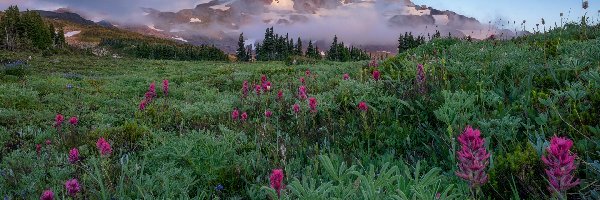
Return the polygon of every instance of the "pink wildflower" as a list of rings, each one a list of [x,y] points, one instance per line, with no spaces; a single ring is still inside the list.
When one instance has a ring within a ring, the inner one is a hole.
[[[246,121],[248,118],[248,114],[245,112],[244,111],[241,115],[241,119],[242,121]]]
[[[110,144],[103,138],[99,138],[96,144],[97,147],[99,151],[102,156],[109,156],[112,152],[112,150]]]
[[[305,78],[304,77],[300,77],[300,81],[302,85],[305,85]]]
[[[317,112],[316,108],[317,106],[317,102],[316,98],[312,97],[310,98],[309,99],[309,106],[311,110],[311,112],[315,113],[316,112]]]
[[[162,84],[163,88],[163,93],[165,97],[168,96],[169,86],[169,82],[166,78],[164,81],[163,79],[163,86]]]
[[[139,106],[139,110],[143,111],[143,109],[144,111],[147,105],[147,101],[148,100],[144,99],[140,102]]]
[[[53,194],[52,190],[48,189],[48,190],[43,191],[42,195],[40,196],[40,200],[53,200],[54,198],[54,192]]]
[[[277,100],[279,101],[283,100],[283,91],[281,90],[279,90],[277,96]]]
[[[272,116],[272,112],[270,110],[266,110],[265,113],[264,112],[266,118],[270,118]]]
[[[232,111],[231,116],[232,120],[236,121],[237,120],[239,119],[239,112],[237,108],[236,108]]]
[[[367,112],[368,111],[368,107],[366,103],[364,102],[360,102],[358,105],[358,109],[364,112]]]
[[[149,88],[148,93],[149,91],[152,95],[153,98],[156,94],[156,88],[154,80],[150,85]]]
[[[263,83],[263,91],[270,91],[271,87],[271,82],[269,81],[267,81]]]
[[[343,80],[349,80],[350,78],[349,74],[347,73],[346,72],[343,76]]]
[[[298,92],[298,96],[300,100],[303,100],[307,98],[306,88],[307,87],[303,85],[299,87]]]
[[[62,126],[62,124],[64,121],[64,117],[63,115],[59,113],[59,115],[58,113],[55,117],[55,126],[58,127]]]
[[[242,93],[244,98],[247,97],[249,89],[248,82],[246,79],[243,83],[242,89]]]
[[[261,86],[259,85],[255,85],[255,89],[256,95],[260,95],[261,91]]]
[[[69,151],[68,161],[72,164],[73,164],[80,160],[79,156],[79,152],[77,148],[74,148]]]
[[[70,179],[65,182],[65,187],[67,191],[67,192],[70,196],[75,197],[80,190],[80,186],[77,180],[78,179]]]
[[[265,83],[267,80],[267,76],[263,74],[262,76],[261,74],[261,83]]]
[[[45,143],[47,146],[52,144],[51,140],[49,139],[48,138],[45,142]]]
[[[543,163],[547,166],[546,173],[550,184],[548,187],[549,191],[562,193],[575,186],[581,183],[579,179],[574,180],[573,172],[577,167],[574,161],[576,155],[569,150],[573,146],[573,142],[569,139],[555,136],[551,140],[550,146],[546,149],[547,155],[542,156]]]
[[[380,72],[378,70],[374,70],[372,74],[374,80],[377,81],[380,79]]]
[[[69,123],[74,126],[78,124],[78,118],[74,116],[69,119]]]
[[[310,77],[311,75],[311,71],[310,70],[306,70],[305,73],[305,74],[306,77]]]
[[[422,94],[426,93],[426,79],[424,70],[422,64],[418,64],[417,67],[416,82],[419,92]]]
[[[282,183],[284,177],[283,170],[281,169],[274,169],[271,174],[270,177],[270,185],[277,193],[279,197],[280,195],[281,188],[282,190],[284,186]]]
[[[300,111],[300,107],[299,104],[294,104],[293,106],[293,110],[297,115]]]
[[[459,169],[456,173],[456,175],[465,180],[469,182],[471,188],[478,187],[484,184],[488,181],[488,177],[485,171],[486,166],[490,163],[488,161],[490,154],[486,150],[484,146],[485,140],[481,136],[480,130],[474,129],[470,126],[467,126],[465,130],[458,138],[458,140],[461,144],[461,150],[457,152],[459,161]]]

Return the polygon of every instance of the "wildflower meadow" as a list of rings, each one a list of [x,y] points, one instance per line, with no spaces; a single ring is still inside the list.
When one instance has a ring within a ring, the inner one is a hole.
[[[0,51],[3,58],[23,61],[24,66],[17,74],[3,68],[0,74],[0,198],[7,199],[389,199],[600,199],[600,30],[599,26],[569,24],[552,30],[508,40],[491,39],[479,41],[450,38],[437,38],[388,59],[354,62],[321,61],[314,64],[287,65],[281,61],[247,63],[202,61],[196,62],[86,56],[51,56]]]

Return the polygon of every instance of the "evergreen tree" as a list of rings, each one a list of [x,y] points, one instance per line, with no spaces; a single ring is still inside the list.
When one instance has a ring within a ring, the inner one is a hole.
[[[2,34],[2,43],[8,50],[12,50],[17,48],[18,44],[19,34],[19,30],[21,25],[20,18],[20,12],[18,6],[14,5],[16,6],[11,6],[5,10],[4,15],[0,21],[0,26]]]
[[[309,41],[306,52],[306,57],[310,58],[314,58],[316,57],[315,52],[315,50],[313,46],[312,40],[309,40]]]
[[[55,43],[58,48],[64,48],[66,46],[66,42],[65,37],[63,26],[59,27],[58,33],[56,34]]]
[[[249,61],[248,52],[247,54],[246,49],[244,37],[242,32],[239,37],[238,44],[238,48],[236,51],[236,56],[238,61],[241,62],[245,62]]]
[[[298,37],[297,42],[295,49],[295,54],[300,56],[304,56],[303,53],[303,48],[302,41],[300,37]]]

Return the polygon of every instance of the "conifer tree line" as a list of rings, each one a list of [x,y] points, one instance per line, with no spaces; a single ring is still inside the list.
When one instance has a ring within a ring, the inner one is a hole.
[[[401,53],[406,51],[407,50],[418,47],[419,46],[426,43],[425,37],[420,35],[416,37],[412,35],[412,32],[405,32],[404,35],[402,34],[399,35],[398,44],[398,53]],[[441,38],[441,34],[437,29],[436,32],[432,35],[428,35],[429,40],[438,39],[436,38]],[[452,34],[448,33],[448,38],[452,38]]]
[[[20,12],[18,6],[11,6],[4,11],[4,15],[0,19],[0,48],[10,50],[38,50],[57,49],[66,47],[63,28],[58,26],[58,30],[52,23],[46,23],[39,13],[31,11]]]
[[[293,56],[305,57],[317,60],[324,59],[321,55],[319,47],[310,40],[309,40],[305,51],[304,43],[300,37],[295,40],[286,33],[285,35],[281,35],[274,33],[273,27],[266,29],[264,39],[261,43],[256,44],[255,53],[256,60],[263,61],[281,61]],[[332,61],[337,61],[344,62],[349,61],[368,60],[370,57],[367,52],[353,46],[349,47],[345,46],[343,42],[338,44],[337,40],[337,36],[334,37],[334,42],[327,53],[329,54],[333,54],[333,56],[326,56],[325,58]],[[252,53],[252,49],[244,44],[243,32],[239,39],[236,54],[239,61],[249,61]]]
[[[214,46],[202,45],[198,46],[187,44],[181,44],[166,42],[161,40],[149,41],[145,41],[137,39],[111,38],[102,38],[99,46],[109,47],[114,50],[132,57],[148,59],[171,60],[200,61],[228,61],[228,56],[224,52]]]

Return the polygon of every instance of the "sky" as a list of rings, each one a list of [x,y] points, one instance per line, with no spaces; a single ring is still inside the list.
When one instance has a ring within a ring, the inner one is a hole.
[[[540,29],[542,16],[546,22],[546,26],[554,25],[555,22],[560,25],[561,21],[560,12],[564,13],[563,21],[572,21],[583,15],[585,11],[581,8],[582,0],[498,0],[494,1],[490,0],[412,0],[416,5],[426,5],[441,10],[450,10],[466,16],[473,17],[486,25],[490,20],[500,28],[517,29],[522,29],[521,22],[526,19],[527,22],[525,27],[530,30],[534,27],[536,23],[540,23]],[[80,11],[79,13],[92,20],[99,21],[105,18],[114,18],[132,20],[138,19],[142,13],[139,8],[144,7],[154,8],[163,11],[175,11],[186,8],[191,8],[200,3],[208,2],[210,0],[0,0],[0,9],[4,10],[10,5],[17,4],[22,9],[31,9],[54,10],[63,7],[69,7]],[[600,0],[590,0],[587,14],[594,23],[599,20]],[[505,25],[509,21],[516,21],[516,24]]]

